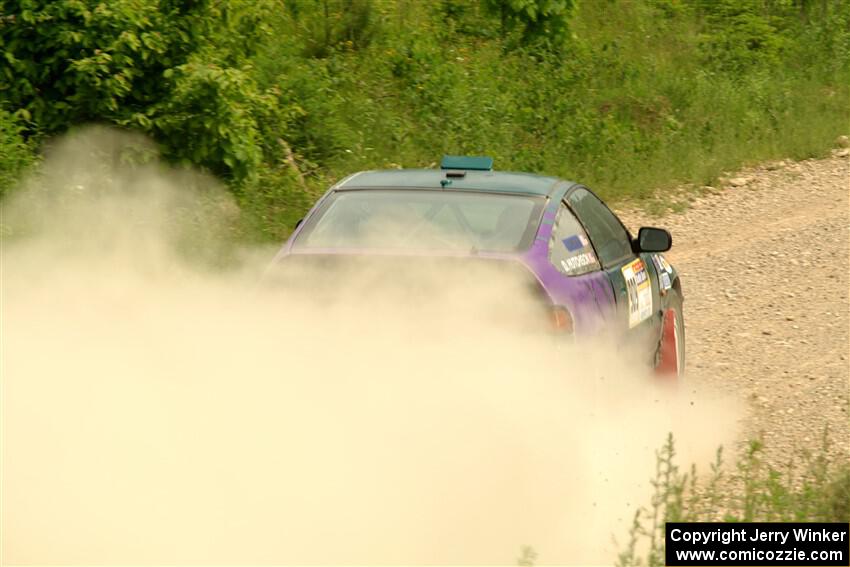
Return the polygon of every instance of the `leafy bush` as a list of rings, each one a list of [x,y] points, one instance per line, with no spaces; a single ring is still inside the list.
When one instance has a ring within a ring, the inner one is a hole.
[[[243,69],[193,61],[164,72],[164,78],[173,80],[173,88],[166,99],[150,107],[145,114],[138,114],[131,118],[155,133],[167,149],[169,155],[206,168],[224,177],[230,177],[241,182],[255,176],[263,161],[263,124],[285,124],[286,120],[273,93],[260,93],[250,74]]]
[[[247,59],[269,30],[265,23],[274,5],[268,0],[257,2],[118,0],[109,3],[77,0],[22,0],[3,23],[3,46],[7,52],[2,72],[12,85],[2,92],[10,107],[45,134],[59,133],[76,124],[92,121],[104,121],[149,132],[167,149],[166,157],[199,165],[239,185],[256,174],[265,157],[264,150],[275,146],[274,140],[285,128],[292,109],[280,100],[277,91],[260,91]]]
[[[17,184],[24,171],[35,162],[36,157],[33,144],[24,140],[22,133],[25,129],[20,120],[5,109],[0,108],[0,197]]]
[[[518,31],[523,44],[545,41],[547,47],[559,48],[567,36],[568,24],[574,4],[573,0],[484,0],[485,6],[500,17],[503,35],[513,31]]]
[[[4,76],[10,83],[3,93],[9,104],[49,134],[83,121],[121,119],[163,99],[170,89],[169,81],[162,81],[165,70],[185,63],[196,47],[204,14],[202,4],[192,9],[190,3],[123,0],[107,3],[99,3],[76,0],[21,0],[10,10],[3,24],[2,46],[5,52]]]

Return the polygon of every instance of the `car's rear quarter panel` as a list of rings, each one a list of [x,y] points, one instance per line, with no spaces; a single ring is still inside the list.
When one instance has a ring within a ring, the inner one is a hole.
[[[522,256],[524,263],[533,271],[554,304],[566,307],[572,315],[576,333],[584,335],[598,333],[615,318],[615,299],[607,276],[603,271],[592,272],[585,275],[569,277],[564,275],[553,266],[549,258],[549,243],[560,200],[556,195],[544,212],[536,237],[532,245]]]

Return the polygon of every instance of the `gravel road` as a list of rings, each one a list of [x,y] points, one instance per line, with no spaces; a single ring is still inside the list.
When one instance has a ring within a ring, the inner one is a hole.
[[[675,244],[668,257],[681,271],[685,301],[688,384],[708,384],[734,393],[747,406],[741,441],[760,435],[765,440],[767,460],[775,465],[787,464],[790,451],[819,448],[825,425],[829,428],[834,458],[850,459],[850,417],[847,398],[850,387],[850,304],[848,279],[850,252],[850,170],[846,150],[836,150],[829,159],[774,163],[736,173],[719,188],[696,198],[685,211],[653,218],[636,211],[621,211],[631,230],[642,224],[664,226],[672,232]]]

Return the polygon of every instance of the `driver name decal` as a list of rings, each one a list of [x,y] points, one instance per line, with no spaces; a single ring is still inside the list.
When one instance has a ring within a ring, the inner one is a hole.
[[[596,260],[595,256],[590,252],[586,252],[561,260],[562,267],[568,272],[578,269],[585,266],[593,264]]]

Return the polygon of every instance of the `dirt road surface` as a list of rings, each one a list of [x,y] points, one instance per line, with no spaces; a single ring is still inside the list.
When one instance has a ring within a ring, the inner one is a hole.
[[[791,451],[820,448],[824,427],[829,428],[834,458],[850,458],[850,415],[847,408],[850,385],[850,305],[848,277],[850,250],[850,172],[846,150],[834,152],[829,159],[774,163],[737,173],[722,188],[697,198],[685,211],[654,218],[635,212],[622,212],[632,231],[642,224],[664,226],[673,233],[674,245],[668,256],[681,273],[685,298],[688,384],[709,384],[732,392],[747,405],[741,441],[760,436],[766,442],[768,461],[775,465],[786,465]]]

